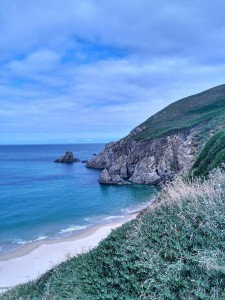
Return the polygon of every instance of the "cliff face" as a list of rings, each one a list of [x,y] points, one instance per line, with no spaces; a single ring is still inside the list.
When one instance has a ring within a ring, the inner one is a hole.
[[[86,167],[104,169],[100,177],[99,182],[103,184],[127,184],[131,183],[144,184],[157,184],[164,181],[172,179],[178,173],[182,173],[184,174],[189,170],[193,163],[196,155],[196,149],[193,143],[193,136],[196,130],[194,129],[191,129],[175,133],[165,137],[157,138],[151,141],[138,141],[130,139],[125,139],[115,143],[108,144],[100,154],[87,163]]]
[[[208,138],[218,130],[224,128],[225,120],[225,84],[200,93],[180,100],[175,102],[151,117],[143,123],[132,130],[128,136],[117,142],[108,144],[100,154],[88,162],[86,166],[90,168],[94,168],[103,169],[99,181],[102,184],[128,184],[132,183],[143,184],[158,184],[173,179],[177,174],[181,174],[185,175],[191,168],[199,152]]]

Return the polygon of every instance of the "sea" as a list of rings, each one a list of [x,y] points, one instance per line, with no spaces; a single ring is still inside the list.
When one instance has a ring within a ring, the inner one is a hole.
[[[144,208],[153,200],[157,192],[153,186],[140,185],[118,186],[99,185],[98,180],[101,170],[87,169],[84,163],[78,162],[72,164],[54,163],[55,159],[63,155],[67,151],[72,151],[79,160],[89,160],[97,153],[104,149],[104,144],[73,144],[71,145],[32,145],[0,146],[0,255],[13,251],[28,243],[40,240],[58,239],[65,238],[94,226],[122,220],[131,214]]]

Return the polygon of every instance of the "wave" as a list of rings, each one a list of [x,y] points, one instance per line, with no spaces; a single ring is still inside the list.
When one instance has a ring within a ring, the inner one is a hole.
[[[16,244],[23,245],[27,243],[31,242],[33,241],[13,241],[13,244]]]
[[[93,218],[89,217],[87,217],[83,219],[85,220],[83,221],[90,222],[91,222]]]
[[[135,213],[137,213],[142,210],[148,207],[154,199],[153,197],[152,201],[146,203],[142,203],[138,205],[123,208],[118,212],[114,215],[109,215],[105,214],[96,216],[85,217],[83,220],[89,224],[83,225],[71,225],[58,231],[53,234],[48,236],[43,234],[38,235],[34,239],[28,240],[16,239],[9,243],[3,244],[0,245],[0,253],[2,253],[14,250],[20,247],[30,243],[41,241],[47,239],[59,239],[67,235],[76,231],[83,230],[99,224],[104,224],[112,222],[118,220],[123,220],[125,221],[128,215]]]
[[[137,213],[146,208],[155,200],[153,198],[152,201],[138,205],[134,207],[124,208],[121,209],[122,212],[126,214],[130,214]]]
[[[11,241],[8,241],[1,243],[0,248],[0,254],[1,254],[5,253],[10,252],[19,248],[25,245],[35,242],[47,239],[49,237],[45,235],[42,235],[30,240],[15,239]]]
[[[116,219],[123,219],[126,217],[123,215],[110,215],[106,217],[104,215],[102,216],[97,216],[84,218],[84,221],[88,222],[94,225],[94,224],[105,223],[107,221],[108,221]]]
[[[12,244],[16,244],[23,245],[34,242],[46,239],[49,237],[47,236],[38,236],[38,237],[32,240],[19,240],[17,239],[12,242]]]
[[[103,220],[106,220],[119,219],[126,217],[122,215],[112,216],[114,215],[103,218]]]
[[[41,236],[36,239],[34,241],[44,240],[45,239],[49,237],[47,236]]]
[[[87,227],[87,225],[82,225],[84,226],[78,225],[74,225],[67,228],[63,229],[58,233],[66,233],[79,230],[86,229]]]

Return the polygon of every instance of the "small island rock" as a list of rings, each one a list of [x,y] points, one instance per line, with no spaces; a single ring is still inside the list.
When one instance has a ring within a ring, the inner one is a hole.
[[[71,151],[67,151],[66,153],[65,151],[65,155],[55,160],[55,162],[64,163],[70,163],[79,162],[80,160],[75,157],[74,156],[72,152]]]

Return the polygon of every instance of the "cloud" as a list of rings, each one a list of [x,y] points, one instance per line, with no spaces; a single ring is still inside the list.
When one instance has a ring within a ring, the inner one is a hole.
[[[12,73],[15,75],[25,76],[32,75],[32,73],[35,73],[46,72],[54,70],[57,66],[59,62],[59,55],[55,52],[45,49],[43,50],[39,50],[30,54],[24,59],[18,60],[14,60],[10,61],[6,67],[7,71]]]
[[[141,0],[128,1],[90,0],[64,1],[57,0],[47,1],[41,0],[37,2],[25,0],[15,1],[0,0],[0,68],[0,131],[2,143],[33,142],[65,142],[71,140],[80,142],[90,139],[94,141],[107,141],[123,137],[135,126],[142,122],[152,114],[173,101],[216,85],[224,83],[224,73],[225,59],[223,50],[225,45],[225,26],[223,12],[225,8],[225,3],[217,0],[200,2],[192,1],[185,3],[173,0],[167,1],[156,1]]]
[[[31,2],[26,0],[22,1],[2,1],[0,14],[2,22],[1,27],[0,43],[2,52],[9,55],[15,53],[23,53],[23,51],[31,51],[41,45],[56,47],[65,43],[72,38],[78,38],[126,49],[143,54],[156,55],[193,55],[211,42],[224,44],[223,37],[224,29],[223,14],[225,3],[217,0],[213,2],[206,0],[202,2],[191,1],[184,3],[177,1],[162,1],[135,0],[131,2],[127,0],[121,1],[109,1],[67,0],[65,3],[59,0]],[[202,52],[203,57],[206,52]],[[208,55],[210,51],[206,51]]]

